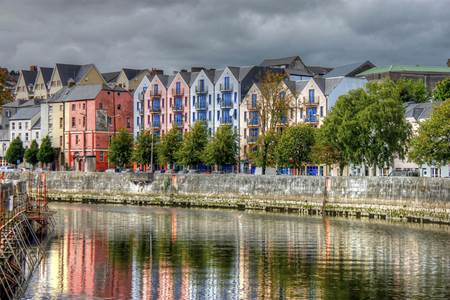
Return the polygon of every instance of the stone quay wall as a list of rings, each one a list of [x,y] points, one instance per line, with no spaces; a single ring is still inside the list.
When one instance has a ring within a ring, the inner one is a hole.
[[[227,208],[272,210],[304,213],[364,217],[404,219],[419,222],[427,222],[450,223],[450,179],[442,178],[394,177],[321,177],[299,176],[268,176],[229,174],[206,175],[202,174],[159,174],[154,176],[130,174],[65,172],[48,172],[47,177],[48,198],[53,201],[70,201],[94,203],[120,203],[124,204]],[[27,177],[27,173],[14,176]]]

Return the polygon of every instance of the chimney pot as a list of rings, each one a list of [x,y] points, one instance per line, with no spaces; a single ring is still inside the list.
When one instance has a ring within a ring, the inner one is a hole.
[[[31,70],[29,71],[33,71],[36,72],[37,70],[37,66],[35,65],[30,65],[29,69]]]
[[[450,67],[450,57],[447,62],[447,66]]]

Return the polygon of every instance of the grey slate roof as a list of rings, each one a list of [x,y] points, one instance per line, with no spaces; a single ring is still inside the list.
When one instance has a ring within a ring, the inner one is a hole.
[[[285,82],[287,86],[291,92],[292,94],[297,95],[296,84],[296,82],[294,81],[288,80]]]
[[[409,102],[404,104],[405,108],[405,117],[408,118],[413,118],[416,120],[421,120],[429,118],[432,112],[433,108],[436,104],[432,103],[433,102],[419,103]]]
[[[40,106],[31,106],[29,107],[23,107],[19,108],[16,114],[9,119],[11,120],[29,120],[31,119],[38,114],[40,114]]]
[[[220,69],[222,70],[215,70],[214,75],[214,81],[212,82],[216,83],[217,82],[224,71],[224,69]]]
[[[68,83],[69,79],[71,79],[75,80],[77,77],[78,71],[80,70],[81,66],[82,65],[62,64],[57,63],[56,66],[55,66],[60,76],[62,86],[66,86]]]
[[[325,81],[325,94],[326,96],[330,95],[333,91],[344,78],[345,77],[337,77],[335,78],[326,78]]]
[[[298,56],[290,56],[292,57],[288,57],[273,59],[267,59],[263,60],[260,64],[260,66],[264,66],[266,67],[271,66],[275,66],[288,65],[292,63]]]
[[[239,75],[238,80],[241,81],[245,78],[252,69],[255,66],[244,66],[239,68]]]
[[[180,72],[180,74],[183,79],[188,85],[190,84],[191,72]]]
[[[103,73],[101,74],[106,82],[109,83],[116,80],[120,73],[118,70],[117,72],[113,72]]]
[[[41,124],[40,120],[41,121],[39,117],[33,125],[32,125],[31,129],[34,130],[39,130],[41,128]]]
[[[34,85],[36,79],[37,73],[36,71],[22,70],[22,72],[23,76],[27,89],[29,85]]]
[[[228,66],[229,69],[233,75],[237,80],[240,80],[239,77],[240,79],[239,74],[240,68],[238,67]]]
[[[369,60],[364,62],[360,62],[339,66],[335,68],[324,76],[325,78],[340,77],[342,76],[353,77],[362,72],[375,66],[376,65],[372,64]]]
[[[64,87],[61,89],[53,95],[46,101],[49,102],[61,102],[65,101],[67,97],[71,90],[72,89],[68,87]]]
[[[4,108],[11,107],[15,107],[15,108],[19,107],[26,102],[28,101],[20,100],[16,100],[8,103],[6,103],[1,107],[6,107]]]
[[[90,69],[94,67],[94,65],[92,64],[88,64],[86,65],[81,65],[77,73],[75,78],[73,78],[77,83],[87,74]]]
[[[296,91],[297,94],[299,94],[306,86],[309,81],[310,80],[301,80],[299,81],[295,81]]]
[[[126,76],[128,80],[130,80],[137,76],[141,71],[143,71],[144,70],[136,69],[132,69],[124,68],[122,69]]]
[[[71,88],[70,92],[65,96],[65,101],[71,101],[84,100],[95,99],[96,97],[102,89],[109,89],[109,88],[101,84],[98,84],[94,85],[77,85]]]
[[[42,74],[44,82],[46,85],[50,82],[53,71],[53,68],[47,67],[40,67],[40,70]]]
[[[307,68],[314,74],[312,75],[317,75],[322,76],[330,72],[334,68],[319,66],[307,66]]]
[[[313,78],[314,81],[318,86],[325,95],[325,79],[323,78]]]
[[[191,72],[191,75],[189,85],[192,86],[193,86],[194,83],[197,77],[199,76],[200,72]]]

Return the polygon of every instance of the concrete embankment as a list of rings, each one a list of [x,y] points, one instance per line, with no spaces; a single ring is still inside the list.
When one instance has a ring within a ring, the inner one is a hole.
[[[226,175],[180,174],[173,175],[165,174],[157,175],[153,178],[129,174],[58,172],[49,172],[47,178],[48,198],[54,201],[68,201],[149,205],[212,207],[273,210],[317,214],[356,216],[383,218],[399,218],[411,221],[450,223],[450,179],[438,178],[390,177],[350,177],[260,176],[230,174]]]

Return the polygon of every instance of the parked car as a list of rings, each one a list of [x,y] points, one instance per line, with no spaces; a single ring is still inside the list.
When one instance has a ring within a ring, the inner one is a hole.
[[[7,173],[18,172],[21,171],[17,169],[13,166],[1,166],[0,169],[0,173]]]

